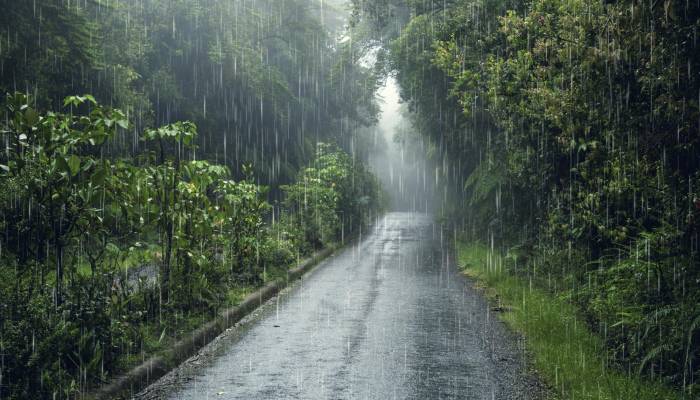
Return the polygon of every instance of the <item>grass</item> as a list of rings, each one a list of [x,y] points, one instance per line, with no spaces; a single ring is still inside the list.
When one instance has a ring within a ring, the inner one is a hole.
[[[255,286],[238,285],[230,288],[227,293],[225,305],[228,306],[237,306],[249,295],[255,291],[259,287]]]
[[[170,315],[167,323],[163,324],[156,321],[145,322],[138,327],[142,340],[140,351],[122,356],[118,362],[120,366],[118,370],[122,372],[139,364],[149,357],[169,348],[179,340],[212,319],[212,315],[193,312]],[[286,266],[280,266],[268,269],[264,275],[264,281],[257,284],[250,284],[238,283],[228,288],[222,307],[236,307],[248,296],[270,281],[285,277],[288,269],[295,267],[297,263]],[[122,265],[122,269],[138,266],[142,257],[150,255],[146,250],[126,261],[127,265]]]
[[[463,243],[458,243],[458,256],[459,264],[466,274],[474,278],[485,290],[488,297],[504,310],[503,319],[511,328],[525,336],[528,349],[532,357],[532,363],[540,376],[551,387],[550,398],[559,399],[649,400],[682,399],[681,394],[662,384],[634,374],[630,375],[610,366],[606,357],[605,344],[599,336],[591,332],[575,306],[546,291],[533,287],[532,281],[509,274],[504,266],[503,258],[477,243]]]
[[[214,318],[214,314],[194,311],[190,312],[178,312],[165,315],[165,321],[154,320],[144,321],[133,327],[138,331],[140,343],[133,343],[134,347],[118,356],[115,369],[112,373],[116,375],[124,372],[140,364],[150,357],[170,348],[181,339]],[[248,284],[241,282],[235,283],[226,289],[225,296],[220,307],[225,308],[238,306],[245,298],[269,282],[286,278],[289,269],[296,267],[298,263],[294,262],[288,265],[280,265],[267,268],[262,275],[262,281]],[[121,272],[144,265],[155,263],[159,256],[160,247],[152,245],[147,247],[141,247],[130,250],[129,255],[118,261],[118,267]],[[76,268],[76,273],[90,277],[91,271],[89,264],[81,261]]]

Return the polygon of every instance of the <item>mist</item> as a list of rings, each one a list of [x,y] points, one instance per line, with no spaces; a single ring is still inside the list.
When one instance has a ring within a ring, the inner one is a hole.
[[[425,144],[415,131],[410,119],[411,115],[405,104],[401,103],[399,88],[393,76],[388,76],[378,93],[380,104],[381,114],[378,123],[375,128],[375,149],[370,158],[370,165],[374,173],[380,181],[385,192],[389,199],[389,209],[395,211],[413,211],[429,213],[434,212],[435,175],[430,167]]]
[[[457,0],[0,0],[0,145],[0,400],[12,399],[389,398],[540,399],[540,387],[558,398],[641,400],[698,398],[700,375],[700,51],[697,36],[700,2],[666,0],[662,3],[539,0],[496,2]],[[226,335],[235,340],[207,355]]]

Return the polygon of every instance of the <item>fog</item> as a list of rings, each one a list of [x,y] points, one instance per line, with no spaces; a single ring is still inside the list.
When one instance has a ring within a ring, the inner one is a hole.
[[[375,150],[369,159],[373,170],[381,182],[389,201],[390,210],[399,211],[409,211],[432,212],[434,207],[433,197],[435,192],[435,174],[427,158],[427,149],[417,132],[413,129],[409,111],[405,105],[401,103],[398,85],[392,76],[388,76],[383,87],[379,91],[378,95],[381,100],[381,115],[375,133]]]

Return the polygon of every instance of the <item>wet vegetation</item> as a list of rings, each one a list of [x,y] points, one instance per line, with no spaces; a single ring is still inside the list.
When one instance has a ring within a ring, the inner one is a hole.
[[[389,75],[399,88],[405,117],[391,154],[402,158],[397,203],[425,212],[435,197],[443,207],[437,216],[454,228],[463,262],[473,274],[497,291],[506,319],[527,335],[535,365],[561,398],[697,398],[700,391],[700,50],[698,46],[700,3],[677,0],[349,0],[41,0],[0,2],[0,90],[3,94],[0,135],[0,398],[75,398],[162,349],[313,252],[363,231],[383,205],[378,182],[365,165],[367,159],[386,161],[372,149],[384,145],[371,128],[378,120],[377,90]]]
[[[417,133],[431,142],[438,172],[452,192],[445,203],[445,214],[454,219],[467,241],[481,241],[497,255],[509,255],[502,268],[577,307],[586,325],[605,342],[605,364],[613,364],[630,376],[657,379],[681,389],[686,398],[698,397],[700,345],[700,265],[697,257],[700,228],[699,56],[698,35],[700,8],[697,2],[673,1],[507,0],[396,1],[355,1],[355,23],[371,26],[390,50],[386,69],[395,73],[404,100],[410,105]],[[598,398],[592,387],[585,396]]]
[[[523,334],[527,341],[531,364],[537,375],[549,383],[549,398],[574,399],[634,399],[638,400],[679,399],[684,397],[658,380],[649,380],[646,376],[621,370],[607,354],[604,337],[592,332],[580,310],[566,297],[554,296],[546,289],[533,286],[527,277],[512,273],[508,266],[508,255],[504,256],[482,244],[464,240],[458,244],[458,260],[465,273],[477,281],[476,287],[483,290],[491,300],[491,312],[502,317],[513,330]]]
[[[5,94],[0,125],[0,337],[0,398],[75,398],[166,347],[264,283],[282,275],[300,259],[363,230],[381,207],[378,182],[364,165],[368,145],[367,131],[360,128],[376,120],[375,90],[378,83],[374,72],[357,65],[353,48],[336,39],[340,12],[330,4],[296,0],[272,1],[94,1],[0,1],[5,12],[0,15],[0,88]]]

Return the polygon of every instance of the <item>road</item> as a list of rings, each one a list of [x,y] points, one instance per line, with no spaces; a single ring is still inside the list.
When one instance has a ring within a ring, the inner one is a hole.
[[[250,320],[229,332],[201,357],[196,357],[141,394],[141,398],[186,399],[527,399],[536,397],[534,380],[525,373],[517,339],[508,333],[484,299],[456,269],[448,239],[426,214],[390,213],[377,222],[370,234],[320,265],[296,285],[268,303]]]

